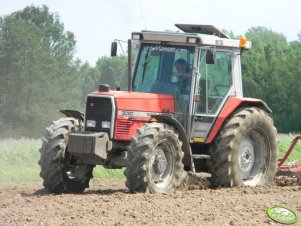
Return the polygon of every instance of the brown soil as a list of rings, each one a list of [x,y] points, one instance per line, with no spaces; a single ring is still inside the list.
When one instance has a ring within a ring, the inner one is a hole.
[[[90,188],[80,195],[65,194],[59,195],[48,194],[42,187],[42,183],[24,183],[0,184],[0,225],[207,225],[278,225],[267,218],[266,209],[273,205],[281,205],[294,210],[301,216],[301,186],[278,186],[274,185],[265,187],[244,187],[217,189],[202,188],[195,184],[185,189],[171,192],[167,194],[132,194],[125,188],[123,180],[109,180],[93,179],[90,184]],[[199,188],[193,190],[190,188]]]

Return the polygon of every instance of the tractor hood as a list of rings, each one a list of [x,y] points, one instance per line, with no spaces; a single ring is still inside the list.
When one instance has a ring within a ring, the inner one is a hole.
[[[138,92],[118,91],[113,91],[111,90],[107,92],[93,92],[92,95],[95,96],[99,95],[102,96],[111,96],[115,97],[116,109],[118,111],[118,115],[125,115],[129,114],[130,115],[136,112],[144,112],[150,115],[153,113],[174,113],[174,99],[172,95],[163,94],[143,93]]]

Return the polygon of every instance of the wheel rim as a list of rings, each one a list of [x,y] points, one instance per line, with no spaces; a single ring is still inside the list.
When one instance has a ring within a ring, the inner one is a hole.
[[[153,182],[158,189],[167,189],[172,181],[174,164],[173,161],[172,149],[170,145],[166,142],[161,142],[163,143],[158,144],[154,150],[151,157],[150,166],[150,174],[152,182]]]
[[[256,131],[254,130],[244,137],[240,145],[238,157],[238,164],[240,172],[240,177],[244,185],[255,186],[259,184],[264,175],[267,168],[266,164],[268,156],[268,152],[270,145],[265,133],[261,131]]]
[[[246,179],[250,176],[252,168],[253,168],[255,160],[254,146],[252,140],[248,137],[250,136],[246,136],[243,140],[241,144],[238,157],[238,161],[241,179]]]

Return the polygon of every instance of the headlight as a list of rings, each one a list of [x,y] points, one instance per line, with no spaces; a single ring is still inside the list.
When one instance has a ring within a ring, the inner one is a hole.
[[[188,43],[194,44],[197,43],[197,38],[195,37],[188,37]]]
[[[133,33],[132,36],[133,41],[134,40],[138,40],[142,39],[142,34],[137,33]]]
[[[96,121],[92,120],[87,120],[87,127],[96,127]]]
[[[106,121],[102,121],[102,128],[110,128],[110,122]]]

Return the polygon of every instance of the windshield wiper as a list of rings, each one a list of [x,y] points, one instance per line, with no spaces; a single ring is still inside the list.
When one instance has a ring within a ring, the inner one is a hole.
[[[145,56],[144,61],[142,64],[143,68],[142,80],[142,84],[143,84],[145,76],[146,67],[148,63],[152,57],[152,55],[148,56],[149,55],[149,51],[150,49],[149,47]]]

